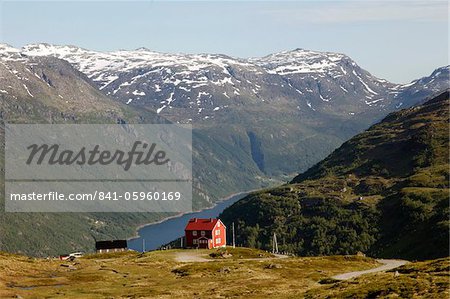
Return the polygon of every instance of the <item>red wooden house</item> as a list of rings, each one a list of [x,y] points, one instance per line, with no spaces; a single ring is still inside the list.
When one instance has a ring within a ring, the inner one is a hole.
[[[186,247],[191,248],[208,248],[208,249],[226,246],[226,228],[220,219],[215,219],[211,218],[207,219],[191,218],[185,228],[185,233]]]

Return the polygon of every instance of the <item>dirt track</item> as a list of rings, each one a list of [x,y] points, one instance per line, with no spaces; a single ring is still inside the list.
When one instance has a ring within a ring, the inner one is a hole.
[[[181,252],[176,252],[175,259],[178,262],[207,262],[216,261],[213,259],[209,259],[207,258],[207,254],[194,251],[179,251]],[[278,259],[287,258],[290,256],[278,254],[274,254],[274,257],[272,257],[266,258],[268,257],[260,258],[254,258],[240,259],[243,260],[256,260],[260,261],[274,259]]]
[[[340,280],[346,280],[360,276],[365,274],[379,272],[390,270],[401,266],[409,262],[404,260],[384,259],[377,259],[377,262],[384,264],[380,266],[379,267],[367,270],[361,271],[350,272],[337,275],[332,277],[332,278]]]
[[[383,265],[372,269],[367,270],[350,272],[337,275],[332,277],[333,278],[339,280],[346,280],[350,279],[366,274],[380,272],[390,270],[401,266],[409,262],[404,260],[386,259],[377,259],[377,261]],[[181,251],[176,253],[175,260],[178,262],[209,262],[216,261],[213,259],[208,259],[206,254],[194,251]],[[283,258],[287,258],[289,256],[275,254],[275,257],[269,258],[265,258],[243,259],[244,260],[257,260],[261,261],[266,260]]]

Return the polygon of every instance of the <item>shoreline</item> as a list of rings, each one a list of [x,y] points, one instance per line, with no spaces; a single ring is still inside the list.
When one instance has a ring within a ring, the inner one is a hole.
[[[222,202],[230,199],[236,196],[243,194],[247,195],[251,193],[259,190],[263,190],[265,188],[257,188],[259,189],[254,189],[246,191],[237,192],[220,199],[211,206],[203,209],[187,212],[181,212],[175,215],[166,217],[160,220],[154,222],[142,224],[136,227],[135,230],[134,236],[130,237],[126,239],[128,241],[140,238],[139,231],[141,229],[147,226],[156,225],[171,219],[183,216],[184,215],[191,213],[196,213],[207,210],[212,209]]]

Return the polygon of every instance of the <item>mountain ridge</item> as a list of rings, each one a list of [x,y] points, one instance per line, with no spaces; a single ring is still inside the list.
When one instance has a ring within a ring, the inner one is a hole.
[[[45,44],[31,44],[15,50],[21,55],[36,56],[52,56],[69,61],[72,65],[91,79],[103,93],[125,104],[153,110],[174,122],[199,124],[209,126],[211,122],[230,122],[235,121],[228,114],[239,114],[242,109],[250,111],[262,110],[268,113],[279,113],[281,109],[295,117],[316,119],[335,117],[353,122],[366,122],[365,127],[371,124],[370,120],[379,118],[391,111],[412,105],[418,100],[431,93],[442,89],[448,79],[448,66],[443,68],[441,76],[427,85],[419,79],[407,84],[395,84],[376,77],[361,68],[346,54],[298,49],[271,54],[255,58],[237,58],[222,54],[203,54],[163,53],[140,48],[136,50],[123,50],[107,52],[93,51],[74,46],[59,46]]]

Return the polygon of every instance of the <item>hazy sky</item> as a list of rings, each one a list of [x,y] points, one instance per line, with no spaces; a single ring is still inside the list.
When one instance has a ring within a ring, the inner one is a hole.
[[[107,51],[121,49],[134,49],[143,46],[156,51],[194,53],[222,53],[239,57],[262,56],[279,51],[298,48],[345,53],[356,61],[359,65],[375,75],[398,83],[405,82],[430,74],[435,68],[448,64],[448,5],[447,1],[310,1],[259,1],[139,1],[135,2],[101,1],[96,2],[80,1],[76,2],[10,1],[1,1],[0,41],[18,47],[29,43],[44,42],[58,44],[71,44],[95,50]]]

